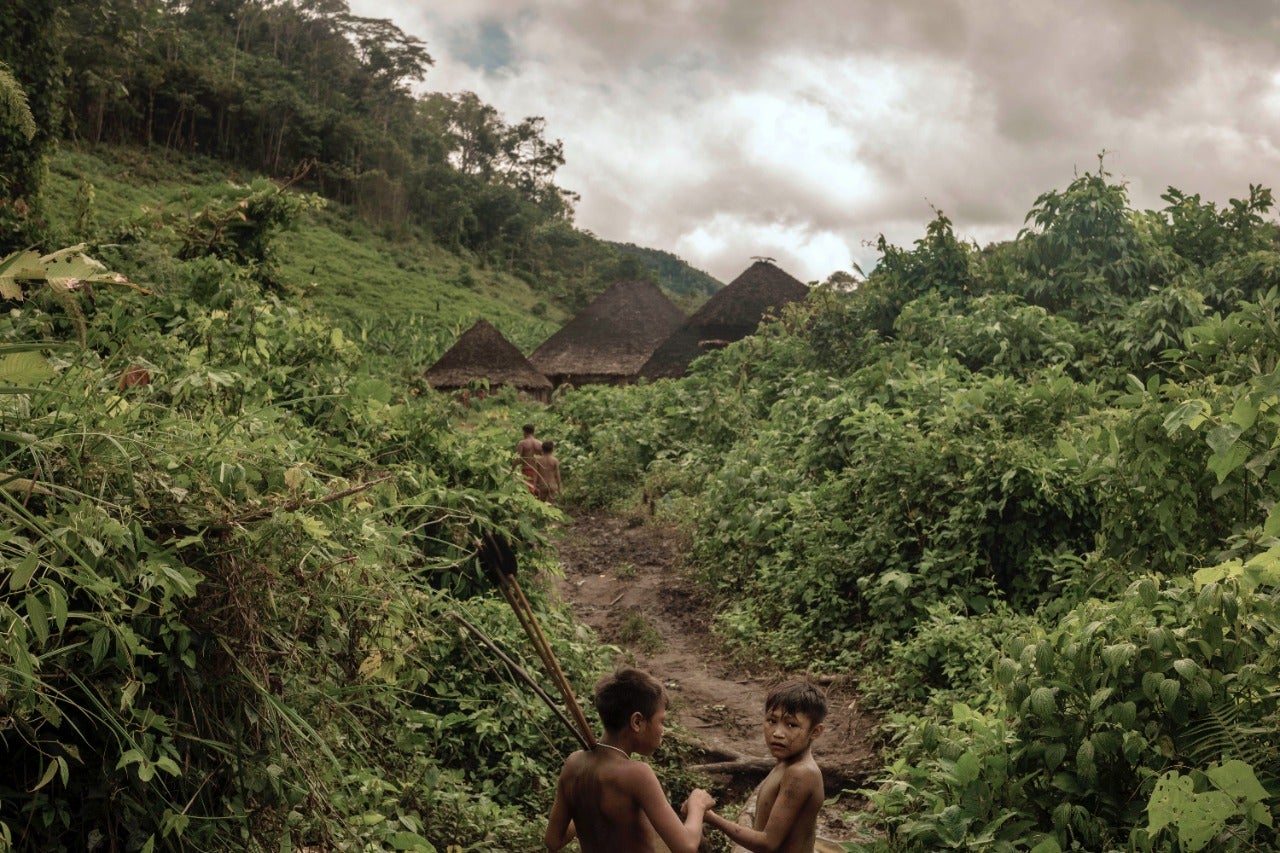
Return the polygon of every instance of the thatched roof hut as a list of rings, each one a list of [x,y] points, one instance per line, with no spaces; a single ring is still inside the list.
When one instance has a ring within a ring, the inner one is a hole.
[[[655,284],[644,281],[619,281],[614,283],[532,353],[529,362],[557,386],[567,382],[575,384],[621,384],[634,380],[640,368],[659,345],[686,320],[686,316]]]
[[[808,292],[807,286],[767,260],[758,260],[728,285],[716,293],[692,316],[657,348],[640,370],[640,376],[652,379],[681,376],[695,358],[712,349],[719,348],[753,334],[766,314],[777,314],[785,304],[805,299]]]
[[[480,319],[469,329],[426,371],[424,378],[432,387],[442,391],[453,391],[470,387],[476,381],[487,380],[490,388],[495,389],[501,386],[511,386],[539,400],[549,400],[552,387],[551,382],[534,368],[520,351],[511,343],[488,321]]]

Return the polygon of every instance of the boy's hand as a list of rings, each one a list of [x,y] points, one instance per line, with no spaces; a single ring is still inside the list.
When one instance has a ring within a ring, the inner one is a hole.
[[[693,790],[681,809],[683,815],[687,815],[690,808],[697,808],[704,812],[712,808],[716,802],[713,796],[703,789],[698,788]]]

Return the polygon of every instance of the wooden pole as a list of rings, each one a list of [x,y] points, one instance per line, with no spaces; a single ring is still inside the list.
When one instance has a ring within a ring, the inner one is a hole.
[[[537,683],[527,671],[512,659],[492,640],[479,629],[459,614],[453,611],[450,615],[483,644],[491,650],[513,673],[527,684],[550,708],[584,747],[590,748],[591,744],[583,735],[577,726],[542,688]]]
[[[514,552],[507,541],[490,531],[485,533],[481,541],[478,555],[482,564],[493,573],[500,590],[531,641],[548,674],[560,692],[582,736],[581,739],[589,749],[595,746],[594,735],[550,646],[535,617],[531,607],[515,577],[516,563]]]

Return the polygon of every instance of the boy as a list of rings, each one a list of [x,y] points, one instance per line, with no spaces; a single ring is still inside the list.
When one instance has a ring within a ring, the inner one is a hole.
[[[595,688],[594,703],[606,732],[593,749],[576,751],[567,758],[561,771],[544,841],[548,851],[557,852],[577,836],[583,853],[653,853],[655,832],[673,853],[696,853],[701,842],[704,815],[715,801],[704,789],[695,789],[684,804],[685,819],[681,821],[664,794],[653,768],[643,762],[630,759],[633,752],[651,756],[663,737],[668,698],[663,685],[643,670],[624,668],[602,678]]]
[[[754,853],[811,853],[815,850],[817,818],[825,797],[822,775],[811,753],[812,742],[821,734],[827,710],[825,695],[818,687],[806,681],[788,681],[770,691],[765,702],[764,740],[777,763],[756,791],[756,811],[753,827],[731,822],[712,811],[707,811],[705,821],[723,832],[736,844]]]
[[[548,440],[541,443],[541,455],[535,459],[538,483],[537,496],[545,501],[554,503],[555,499],[561,491],[561,479],[560,462],[553,454],[554,442]]]
[[[522,428],[523,436],[516,446],[517,456],[516,460],[521,469],[522,474],[531,493],[537,494],[537,461],[542,451],[542,441],[535,436],[535,425],[526,423]]]

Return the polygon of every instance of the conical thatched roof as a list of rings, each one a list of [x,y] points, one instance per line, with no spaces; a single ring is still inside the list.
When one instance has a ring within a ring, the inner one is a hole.
[[[640,370],[640,375],[647,378],[677,377],[682,375],[693,360],[710,349],[717,348],[753,334],[766,314],[778,313],[785,304],[805,299],[809,290],[804,284],[768,261],[761,260],[756,262],[724,288],[716,293],[657,349]]]
[[[618,281],[613,284],[530,355],[529,362],[555,383],[619,383],[634,379],[640,368],[659,345],[686,320],[686,315],[654,284],[643,281]]]
[[[466,332],[425,372],[425,378],[431,386],[440,390],[453,390],[467,387],[474,381],[487,379],[491,388],[507,385],[541,396],[549,395],[552,388],[550,381],[533,367],[520,351],[486,320],[480,319]]]

